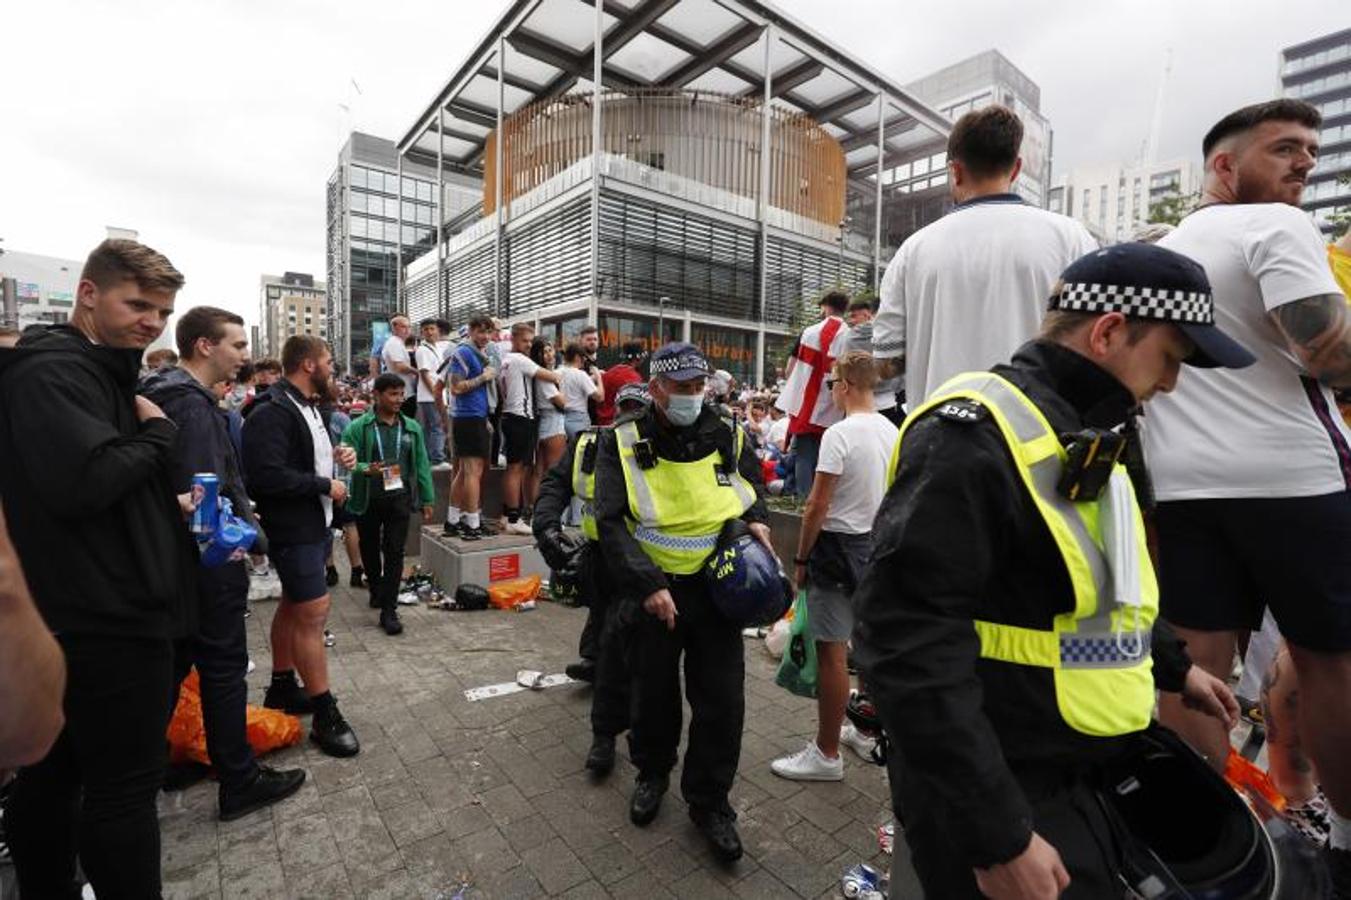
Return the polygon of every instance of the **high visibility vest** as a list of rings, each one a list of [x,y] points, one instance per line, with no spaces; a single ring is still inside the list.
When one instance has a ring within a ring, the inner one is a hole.
[[[977,401],[989,410],[1002,433],[1023,482],[1041,514],[1063,558],[1074,594],[1074,610],[1049,617],[1049,629],[1026,628],[994,620],[974,622],[982,658],[1052,670],[1060,717],[1074,730],[1093,736],[1117,736],[1143,730],[1150,720],[1155,699],[1149,636],[1158,610],[1158,587],[1146,544],[1144,524],[1132,491],[1131,495],[1139,561],[1140,606],[1118,603],[1108,563],[1102,549],[1100,501],[1072,502],[1055,490],[1068,455],[1041,411],[1015,385],[990,372],[959,374],[939,388],[903,425],[892,457],[888,482],[894,482],[902,444],[910,426],[923,414],[947,402],[960,399]]]
[[[585,536],[592,541],[598,540],[598,532],[594,515],[595,475],[594,464],[587,472],[583,464],[588,448],[596,442],[598,435],[596,431],[588,430],[580,434],[574,449],[572,472],[572,494],[581,501],[581,527]]]
[[[653,456],[656,464],[644,470],[634,449],[643,440],[635,422],[626,422],[614,428],[625,481],[629,508],[628,527],[642,549],[662,571],[673,574],[695,574],[714,551],[722,528],[728,520],[741,517],[756,501],[755,487],[738,473],[736,466],[744,443],[744,431],[734,428],[734,450],[731,471],[725,471],[721,452],[715,451],[696,461],[679,462]]]

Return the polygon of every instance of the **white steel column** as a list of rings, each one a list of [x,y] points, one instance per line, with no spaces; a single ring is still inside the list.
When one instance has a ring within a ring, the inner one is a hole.
[[[444,104],[438,101],[437,122],[437,188],[435,202],[435,237],[437,254],[436,289],[436,307],[438,316],[448,319],[448,310],[443,291],[444,273],[444,249],[442,235],[444,217],[443,208],[444,187],[443,174],[444,130]]]
[[[768,291],[767,278],[768,227],[767,222],[768,196],[770,188],[771,143],[771,121],[770,114],[772,83],[771,49],[775,36],[774,26],[770,24],[764,29],[765,43],[761,121],[760,164],[757,215],[760,227],[758,260],[759,276],[757,331],[756,380],[761,384],[764,367],[764,327]]]
[[[878,93],[877,144],[877,160],[875,170],[875,217],[873,251],[873,281],[872,285],[874,292],[880,292],[881,237],[882,193],[882,181],[884,158],[884,123],[886,104],[886,97],[884,93]]]
[[[602,139],[601,97],[604,59],[603,48],[604,3],[596,0],[593,41],[593,51],[592,158],[590,255],[592,288],[587,320],[588,324],[598,325],[598,306],[600,287],[599,258],[599,242],[600,166]]]
[[[499,36],[496,62],[497,86],[495,145],[495,175],[494,179],[495,197],[494,285],[494,314],[501,316],[504,310],[504,294],[502,282],[502,244],[504,217],[503,211],[505,174],[503,166],[504,156],[503,110],[504,100],[503,74],[505,65],[504,53],[505,39]]]
[[[403,259],[402,255],[403,245],[402,237],[403,231],[403,194],[402,153],[396,150],[396,170],[397,212],[396,225],[397,229],[396,252],[396,286],[395,309],[401,312],[407,312],[406,306],[404,302],[403,279]]]

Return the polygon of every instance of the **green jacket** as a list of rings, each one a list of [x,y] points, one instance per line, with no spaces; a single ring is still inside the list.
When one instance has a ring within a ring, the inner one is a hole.
[[[342,442],[356,449],[358,463],[355,468],[346,508],[352,515],[362,515],[367,509],[371,477],[368,473],[369,462],[374,461],[374,430],[377,419],[372,410],[356,418],[343,432]],[[405,473],[409,483],[413,509],[435,504],[435,493],[423,431],[416,421],[406,416],[401,416],[404,430],[412,439],[412,456],[417,477],[411,478]]]

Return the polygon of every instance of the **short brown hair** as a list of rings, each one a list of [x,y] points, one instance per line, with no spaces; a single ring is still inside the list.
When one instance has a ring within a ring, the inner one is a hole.
[[[176,366],[178,363],[178,355],[171,349],[163,348],[147,352],[144,357],[144,362],[147,367],[153,369],[157,369],[164,366]]]
[[[855,350],[846,352],[835,362],[834,371],[835,377],[843,380],[849,384],[862,390],[871,391],[878,382],[877,368],[870,353],[863,351]]]
[[[1295,122],[1315,130],[1321,127],[1322,115],[1315,106],[1300,100],[1284,98],[1247,106],[1226,115],[1205,134],[1202,143],[1203,159],[1208,158],[1215,146],[1229,137],[1246,132],[1267,121]]]
[[[959,161],[974,178],[985,178],[1006,173],[1012,169],[1018,158],[1023,137],[1023,123],[1013,111],[1001,105],[992,105],[966,113],[957,121],[949,135],[947,153],[949,160]]]
[[[533,334],[535,330],[533,325],[527,322],[517,322],[511,326],[511,336],[514,338],[526,334]]]
[[[254,362],[254,368],[255,372],[269,372],[279,374],[283,374],[283,368],[281,362],[274,358],[263,358]]]
[[[169,291],[176,292],[185,285],[184,277],[163,254],[139,242],[125,239],[107,239],[97,246],[86,259],[80,278],[94,283],[101,291],[131,279],[143,290]]]
[[[1050,309],[1045,314],[1042,321],[1039,338],[1055,342],[1061,342],[1080,329],[1101,317],[1104,313],[1057,309]],[[1128,340],[1131,345],[1139,342],[1145,335],[1151,325],[1163,323],[1161,320],[1142,320],[1128,317]]]
[[[293,335],[287,339],[283,346],[281,363],[284,373],[289,375],[298,371],[306,360],[320,358],[328,348],[326,341],[320,337],[309,335]]]
[[[836,313],[844,313],[849,303],[849,296],[843,291],[834,290],[825,294],[818,302],[818,306],[823,305],[827,306]]]
[[[175,330],[175,338],[180,356],[184,359],[192,359],[195,354],[195,345],[198,339],[205,338],[212,344],[218,344],[224,337],[224,325],[229,324],[244,326],[244,318],[227,310],[209,306],[197,306],[188,310],[180,317]]]
[[[486,314],[475,314],[468,319],[467,326],[470,329],[483,329],[491,331],[496,330],[496,324],[492,317]]]

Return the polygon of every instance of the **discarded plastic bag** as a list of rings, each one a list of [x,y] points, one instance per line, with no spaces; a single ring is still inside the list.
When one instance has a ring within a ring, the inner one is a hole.
[[[781,658],[789,641],[791,628],[791,620],[787,618],[782,618],[773,625],[764,639],[767,650],[774,658]]]
[[[211,765],[207,751],[200,696],[199,675],[194,666],[180,688],[179,699],[167,731],[171,763],[195,762],[205,765]],[[258,755],[298,743],[302,737],[300,720],[281,711],[251,706],[246,711],[246,736],[253,750]]]
[[[494,607],[506,610],[515,608],[522,604],[537,599],[543,579],[538,575],[532,575],[498,582],[488,587],[489,600]]]

